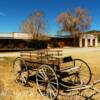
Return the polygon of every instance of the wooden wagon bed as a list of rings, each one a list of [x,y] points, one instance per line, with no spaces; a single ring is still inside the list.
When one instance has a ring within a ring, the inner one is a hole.
[[[21,57],[26,61],[32,62],[36,63],[34,62],[39,63],[52,64],[52,63],[55,64],[59,64],[61,62],[62,56],[62,51],[60,50],[55,50],[57,51],[51,50],[39,50],[35,51],[26,51],[28,52],[25,51],[21,52]]]

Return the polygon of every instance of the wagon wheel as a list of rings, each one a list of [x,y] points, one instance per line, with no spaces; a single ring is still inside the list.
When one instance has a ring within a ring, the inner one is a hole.
[[[74,68],[77,68],[77,71],[75,72],[76,73],[65,77],[63,80],[66,84],[62,83],[63,82],[60,83],[62,87],[63,85],[64,89],[63,91],[63,88],[60,92],[60,93],[62,96],[66,96],[75,95],[79,93],[79,91],[70,91],[73,87],[74,89],[82,86],[83,85],[87,85],[91,80],[91,71],[89,65],[84,61],[80,59],[74,59],[71,63],[73,64],[71,65],[73,69]],[[72,70],[74,71],[68,73],[72,73],[76,70],[74,69]],[[69,89],[69,91],[66,91],[66,89]]]
[[[74,62],[74,66],[78,66],[79,68],[79,70],[78,75],[82,84],[86,85],[90,83],[92,76],[91,70],[88,64],[84,61],[80,59],[75,59],[73,60]]]
[[[13,70],[15,78],[16,83],[17,82],[19,82],[23,85],[25,85],[27,83],[28,77],[28,71],[27,66],[25,62],[22,58],[18,57],[19,58],[16,58],[13,64]]]
[[[58,95],[59,89],[58,79],[56,73],[55,72],[50,66],[46,65],[41,65],[38,70],[36,76],[36,81],[39,93],[43,96],[47,96],[52,100],[56,99]]]

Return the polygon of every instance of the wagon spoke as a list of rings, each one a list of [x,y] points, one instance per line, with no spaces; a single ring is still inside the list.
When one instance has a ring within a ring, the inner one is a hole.
[[[54,98],[52,97],[55,96],[55,93],[49,83],[48,87],[49,89],[47,90],[49,90],[48,94],[50,94],[50,98]]]
[[[52,84],[57,85],[57,83],[55,82],[49,82]]]
[[[44,82],[44,80],[39,80],[41,79],[37,80],[40,82]]]
[[[53,76],[52,78],[48,80],[52,81],[56,78],[54,77]]]
[[[52,91],[52,88],[50,92],[50,98],[53,98],[54,95],[55,95],[54,91]],[[51,87],[50,87],[51,88]]]
[[[42,79],[44,80],[44,78],[45,77],[41,76],[40,72],[37,76]]]
[[[39,91],[42,96],[47,96],[52,100],[53,100],[57,97],[58,93],[58,87],[59,89],[58,84],[58,80],[56,75],[54,71],[50,66],[46,65],[42,65],[42,67],[41,65],[37,72],[36,77],[36,81],[38,88]],[[42,75],[43,79],[44,79],[42,83],[42,77],[40,80],[39,78],[41,77],[38,77],[39,72],[42,72],[43,74],[42,73],[43,77]],[[54,87],[52,86],[55,85]],[[42,84],[42,88],[41,86]]]
[[[50,85],[52,89],[52,90],[56,91],[56,88],[52,85]]]
[[[50,93],[50,98],[53,98],[52,93],[54,96],[54,91],[53,94],[50,90],[49,95]]]
[[[40,72],[43,77],[47,77],[44,71],[44,69],[41,69]]]
[[[45,86],[45,83],[40,83],[40,84],[42,87]]]

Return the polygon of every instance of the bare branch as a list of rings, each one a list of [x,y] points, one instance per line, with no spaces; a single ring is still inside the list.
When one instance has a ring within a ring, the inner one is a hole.
[[[41,37],[41,35],[45,33],[46,27],[45,28],[46,21],[45,20],[44,13],[41,11],[37,11],[33,13],[25,20],[26,21],[22,24],[21,29],[22,31],[28,33],[33,34],[33,39],[39,39],[37,38]]]
[[[75,13],[73,13],[70,11],[62,13],[57,17],[57,21],[60,26],[62,31],[67,32],[69,32],[73,35],[77,34],[75,33],[80,33],[80,31],[84,31],[84,30],[88,29],[91,23],[91,16],[89,16],[87,10],[85,9],[83,9],[79,7],[77,9],[76,7]]]

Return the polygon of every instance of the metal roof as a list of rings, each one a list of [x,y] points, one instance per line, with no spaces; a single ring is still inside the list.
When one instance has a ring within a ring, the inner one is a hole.
[[[53,36],[49,36],[52,38],[72,38],[72,35],[55,35]]]

